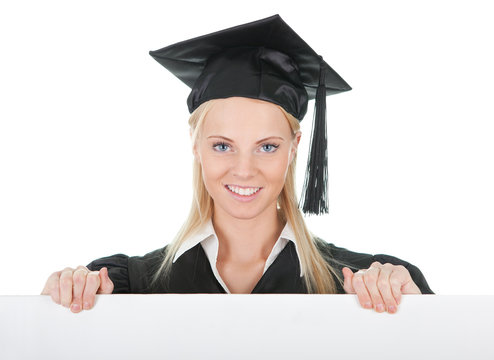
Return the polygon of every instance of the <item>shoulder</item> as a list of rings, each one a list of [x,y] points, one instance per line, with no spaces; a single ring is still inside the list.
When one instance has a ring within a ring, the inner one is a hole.
[[[402,265],[406,267],[411,265],[411,264],[396,257],[384,254],[371,254],[352,251],[342,247],[339,247],[320,238],[315,238],[315,242],[321,254],[326,259],[333,262],[335,265],[339,264],[339,265],[348,267],[354,270],[368,268],[372,263],[376,261],[395,264],[393,265]]]
[[[340,271],[344,267],[348,267],[354,271],[361,269],[366,269],[370,267],[373,262],[379,262],[383,264],[387,263],[404,266],[409,272],[412,278],[423,294],[433,294],[424,276],[418,267],[409,262],[393,256],[385,254],[372,254],[356,252],[348,250],[342,247],[338,247],[331,243],[329,243],[320,238],[316,237],[315,239],[315,243],[324,259],[332,266]]]
[[[149,252],[142,256],[133,256],[129,257],[129,266],[136,270],[142,269],[142,270],[146,269],[147,270],[152,270],[161,264],[161,262],[166,254],[166,252],[168,245],[163,247]]]
[[[103,267],[122,268],[128,269],[130,267],[152,267],[161,261],[166,253],[167,245],[165,247],[151,251],[142,256],[129,256],[125,254],[120,253],[96,259],[89,263],[87,266],[90,270],[98,270]]]

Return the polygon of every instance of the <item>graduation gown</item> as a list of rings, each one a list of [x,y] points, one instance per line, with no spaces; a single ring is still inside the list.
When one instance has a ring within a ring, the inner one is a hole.
[[[148,253],[143,256],[129,256],[122,254],[117,254],[92,261],[87,267],[92,271],[99,270],[103,267],[107,267],[110,278],[114,284],[113,294],[124,293],[144,294],[159,293],[227,293],[214,275],[209,261],[200,243],[180,256],[173,264],[169,278],[165,281],[158,282],[152,286],[151,281],[152,277],[159,267],[166,252],[168,245]],[[304,279],[300,275],[300,267],[294,243],[290,240],[273,262],[264,273],[251,293],[308,293],[304,283]],[[359,269],[367,269],[375,261],[397,265],[403,265],[410,273],[413,280],[423,294],[433,294],[425,278],[419,268],[407,262],[395,257],[382,254],[374,255],[353,252],[326,242],[316,243],[321,254],[340,274],[342,279],[341,269],[346,266],[355,271]],[[336,279],[337,293],[345,293],[341,285]]]

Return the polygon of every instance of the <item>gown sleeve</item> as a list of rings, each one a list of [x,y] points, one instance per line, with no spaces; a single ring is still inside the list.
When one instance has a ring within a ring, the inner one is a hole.
[[[342,267],[348,267],[354,271],[369,268],[373,262],[377,261],[383,264],[388,263],[395,265],[402,265],[408,270],[414,282],[419,288],[422,294],[434,294],[421,271],[418,267],[408,262],[393,256],[382,254],[371,255],[371,254],[353,252],[343,248],[335,246],[334,244],[328,243],[318,237],[317,244],[324,258],[334,267],[338,269],[341,274]]]
[[[104,267],[108,269],[109,276],[114,285],[113,294],[146,293],[155,292],[151,290],[151,278],[157,270],[165,254],[166,245],[164,248],[158,249],[148,253],[143,256],[129,256],[120,253],[94,260],[87,265],[87,268],[92,271],[97,271]]]
[[[105,266],[108,270],[108,274],[114,286],[113,294],[122,293],[130,293],[130,289],[128,269],[129,256],[122,254],[115,254],[115,255],[104,257],[94,260],[86,266],[90,271],[98,271]]]

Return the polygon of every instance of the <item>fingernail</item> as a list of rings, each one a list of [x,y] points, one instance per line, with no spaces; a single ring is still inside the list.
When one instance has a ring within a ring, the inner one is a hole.
[[[377,304],[376,306],[376,310],[379,312],[383,312],[384,311],[384,307],[383,304]]]
[[[364,307],[369,309],[372,308],[372,303],[370,302],[366,302],[364,305]]]
[[[395,313],[396,311],[396,307],[393,305],[392,305],[388,307],[388,312],[391,313]]]
[[[83,308],[87,310],[88,309],[90,308],[90,304],[88,302],[84,302],[83,307]]]
[[[73,303],[71,306],[71,310],[74,311],[79,311],[80,309],[80,305],[76,303]]]

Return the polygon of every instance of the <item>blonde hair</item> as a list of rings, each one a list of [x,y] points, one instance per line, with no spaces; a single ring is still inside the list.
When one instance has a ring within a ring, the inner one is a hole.
[[[295,187],[296,171],[296,152],[288,168],[284,186],[278,198],[279,214],[282,221],[289,221],[294,232],[306,286],[308,293],[337,293],[335,278],[341,283],[341,278],[329,263],[323,257],[317,248],[317,242],[323,241],[312,234],[308,229],[298,205]],[[213,216],[213,202],[203,182],[201,165],[199,161],[194,161],[193,168],[193,198],[190,211],[187,219],[182,226],[173,241],[167,246],[167,250],[159,268],[154,275],[152,281],[152,285],[161,277],[166,278],[170,275],[173,259],[183,242],[205,224]],[[214,103],[215,99],[203,103],[192,113],[189,119],[189,125],[191,129],[192,144],[195,144],[201,133],[202,126],[206,115]],[[300,128],[299,121],[280,106],[276,104],[284,114],[290,126],[293,137]]]

